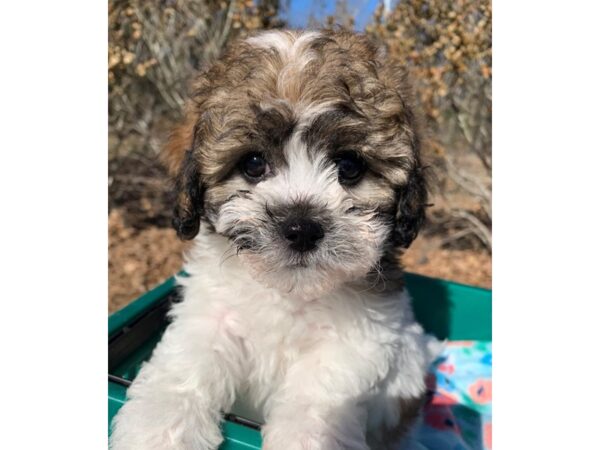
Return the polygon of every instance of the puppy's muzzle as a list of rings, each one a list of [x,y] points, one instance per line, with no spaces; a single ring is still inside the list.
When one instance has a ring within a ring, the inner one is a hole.
[[[300,252],[307,252],[316,248],[319,242],[324,236],[324,232],[323,228],[318,222],[304,218],[292,218],[281,224],[281,230],[282,234],[289,244],[289,246],[292,250]]]

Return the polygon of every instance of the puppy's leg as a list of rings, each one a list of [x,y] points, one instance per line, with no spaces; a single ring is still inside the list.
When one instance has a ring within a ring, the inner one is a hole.
[[[378,368],[361,355],[365,349],[359,350],[346,346],[339,341],[321,344],[309,354],[305,355],[290,368],[282,385],[266,406],[266,424],[263,428],[263,450],[298,450],[302,449],[319,450],[368,450],[365,435],[367,419],[366,401],[371,397],[370,391],[378,376]]]
[[[208,320],[192,323],[173,323],[167,330],[149,362],[145,364],[127,393],[128,399],[114,419],[110,447],[114,450],[212,450],[217,448],[222,441],[220,428],[221,412],[230,408],[234,400],[237,381],[241,379],[240,373],[239,342],[219,325]]]
[[[423,334],[421,327],[414,322],[404,328],[403,332],[399,337],[399,347],[394,356],[394,360],[380,394],[371,400],[369,407],[371,425],[369,431],[369,438],[372,449],[383,450],[393,450],[410,448],[411,434],[420,421],[421,411],[427,400],[425,380],[428,366],[437,356],[442,349],[442,344],[433,337]]]

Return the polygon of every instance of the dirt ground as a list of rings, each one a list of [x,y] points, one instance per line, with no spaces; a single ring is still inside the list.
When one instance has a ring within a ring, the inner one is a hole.
[[[109,311],[114,312],[176,272],[181,268],[182,256],[185,246],[177,237],[173,229],[165,227],[149,226],[138,228],[127,224],[125,218],[127,214],[123,208],[113,208],[109,215]],[[463,249],[441,249],[435,239],[420,236],[413,244],[404,256],[403,261],[408,271],[485,287],[491,287],[491,256],[483,250]]]

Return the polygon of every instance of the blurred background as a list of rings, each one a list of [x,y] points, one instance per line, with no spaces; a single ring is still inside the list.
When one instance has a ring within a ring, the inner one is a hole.
[[[427,123],[425,159],[435,176],[432,203],[425,228],[403,258],[407,270],[427,275],[491,288],[491,114],[492,63],[491,58],[491,2],[471,0],[334,0],[144,0],[109,0],[109,52],[108,56],[109,116],[109,311],[115,311],[180,269],[184,247],[170,227],[172,206],[166,174],[156,158],[172,125],[180,119],[190,78],[221,53],[227,42],[254,30],[278,28],[328,28],[341,27],[363,32],[387,44],[392,57],[401,59],[409,68]]]

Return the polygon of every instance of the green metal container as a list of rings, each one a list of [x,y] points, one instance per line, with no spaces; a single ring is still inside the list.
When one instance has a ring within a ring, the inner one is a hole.
[[[180,300],[174,277],[166,281],[109,317],[108,339],[109,343],[109,377],[108,390],[109,412],[109,433],[112,419],[126,399],[126,389],[136,375],[142,363],[148,359],[168,323],[165,315],[172,303]],[[418,319],[427,331],[441,339],[458,340],[474,340],[491,341],[492,337],[492,294],[489,290],[414,274],[406,274],[407,287],[413,299],[413,308]],[[233,414],[228,414],[223,425],[224,440],[221,450],[237,450],[260,449],[261,439],[258,424]]]

